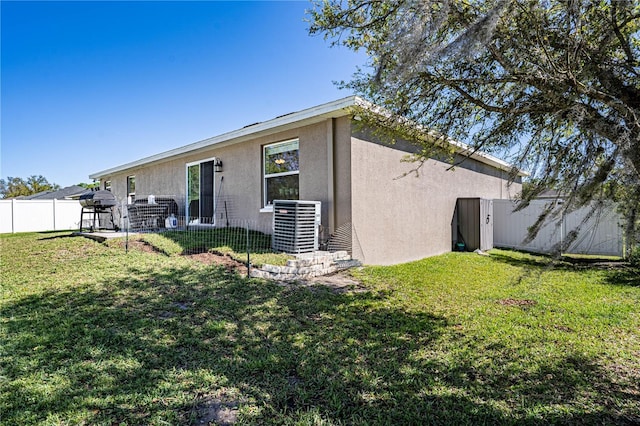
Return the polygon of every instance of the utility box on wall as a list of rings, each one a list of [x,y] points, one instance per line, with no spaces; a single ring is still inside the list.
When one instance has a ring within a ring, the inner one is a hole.
[[[459,198],[456,204],[457,230],[456,243],[464,243],[465,250],[472,251],[479,249],[483,251],[493,248],[493,201],[489,199],[475,198]]]

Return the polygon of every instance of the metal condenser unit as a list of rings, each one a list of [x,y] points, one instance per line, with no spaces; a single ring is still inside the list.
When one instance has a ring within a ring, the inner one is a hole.
[[[317,201],[285,200],[274,200],[274,206],[272,247],[274,251],[284,252],[294,254],[317,251],[319,246],[319,229],[321,221],[321,202]]]

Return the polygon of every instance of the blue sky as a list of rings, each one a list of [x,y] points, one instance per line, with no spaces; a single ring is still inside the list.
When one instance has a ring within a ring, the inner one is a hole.
[[[359,65],[365,65],[366,57],[343,48],[332,47],[320,36],[308,36],[305,10],[313,6],[307,2],[15,2],[1,1],[1,143],[0,178],[40,175],[62,186],[89,181],[88,174],[282,115],[333,100],[352,94],[336,87],[332,81],[348,80]]]

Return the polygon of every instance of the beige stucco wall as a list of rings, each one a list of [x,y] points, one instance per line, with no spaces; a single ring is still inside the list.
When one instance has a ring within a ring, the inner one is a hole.
[[[460,167],[447,171],[449,164],[435,160],[429,160],[420,170],[418,175],[401,176],[417,165],[401,161],[407,152],[354,137],[351,142],[352,179],[351,183],[353,224],[358,239],[354,238],[354,246],[359,245],[364,257],[363,261],[368,264],[391,264],[409,261],[443,253],[451,250],[452,221],[457,197],[506,198],[516,195],[520,190],[519,183],[508,187],[506,176],[500,179],[500,173],[493,169],[495,176]]]
[[[225,147],[211,149],[177,159],[134,169],[101,179],[111,181],[112,189],[118,200],[126,201],[126,178],[130,175],[136,175],[136,198],[145,198],[149,195],[174,197],[179,204],[181,213],[185,211],[186,185],[186,164],[214,157],[220,158],[223,163],[223,173],[216,173],[215,180],[216,197],[219,202],[218,217],[223,213],[223,203],[225,203],[229,218],[233,220],[248,220],[256,223],[259,229],[267,230],[272,220],[272,213],[259,212],[263,206],[262,147],[267,144],[297,138],[300,143],[300,199],[321,201],[323,226],[328,228],[329,200],[328,167],[327,154],[329,142],[327,131],[330,127],[325,121],[317,124],[290,130]],[[343,125],[343,139],[349,140],[349,127],[346,119],[347,125]]]
[[[258,229],[269,230],[273,214],[260,212],[263,200],[262,147],[266,144],[297,138],[300,142],[300,199],[321,201],[323,233],[325,239],[340,226],[353,224],[353,250],[366,264],[391,264],[413,260],[450,251],[452,223],[456,200],[460,197],[511,198],[521,191],[519,183],[508,187],[506,173],[469,159],[465,166],[447,172],[448,164],[431,159],[421,168],[419,176],[400,177],[416,165],[401,161],[406,154],[405,150],[366,140],[367,136],[354,136],[349,117],[340,117],[312,125],[285,131],[236,144],[202,151],[198,153],[104,177],[101,181],[111,180],[112,190],[120,202],[126,200],[126,177],[136,175],[136,198],[145,198],[149,195],[175,197],[183,214],[186,194],[186,164],[215,157],[223,160],[223,172],[215,175],[216,197],[219,201],[218,215],[222,214],[225,201],[229,220],[251,220]]]

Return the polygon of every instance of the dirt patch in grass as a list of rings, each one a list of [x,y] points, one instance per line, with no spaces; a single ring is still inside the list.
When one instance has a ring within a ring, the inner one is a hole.
[[[212,397],[203,397],[199,402],[192,412],[196,417],[194,425],[208,425],[213,424],[223,426],[229,426],[235,424],[237,421],[237,412],[239,405],[239,401],[225,401],[221,399]]]
[[[554,325],[553,328],[559,331],[570,333],[575,331],[571,328],[563,325]]]
[[[498,303],[504,306],[532,306],[537,304],[537,302],[533,300],[525,299],[518,299],[506,298],[508,299],[503,299],[498,301]]]
[[[109,245],[107,246],[131,250],[136,250],[141,251],[147,253],[153,253],[167,255],[161,250],[160,250],[151,244],[143,240],[135,239],[130,239],[127,241],[119,239],[115,240],[108,240],[105,244]]]
[[[209,251],[204,248],[195,248],[189,250],[183,254],[183,256],[208,265],[220,265],[225,267],[230,272],[236,272],[240,274],[246,274],[247,270],[247,266],[245,264],[234,259],[228,255]]]
[[[135,249],[148,253],[158,253],[165,254],[153,246],[145,241],[137,240],[130,240],[128,243],[129,249]]]

